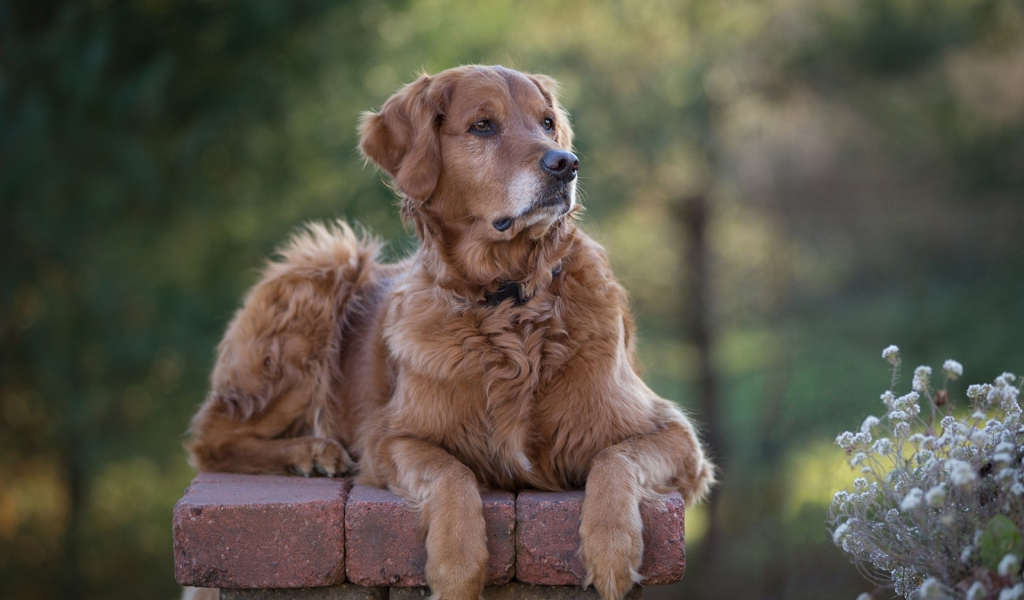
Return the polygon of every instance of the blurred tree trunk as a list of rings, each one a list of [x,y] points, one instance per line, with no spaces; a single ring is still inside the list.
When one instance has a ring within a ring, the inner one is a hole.
[[[709,206],[707,194],[698,193],[684,199],[674,206],[674,216],[685,243],[683,266],[686,271],[680,279],[682,283],[682,297],[688,299],[683,304],[687,311],[683,319],[686,340],[697,350],[697,392],[700,427],[707,448],[720,473],[724,470],[725,456],[722,440],[718,406],[718,376],[714,366],[713,353],[716,333],[711,308],[712,302],[710,252],[707,237]],[[705,556],[713,566],[719,547],[720,529],[718,515],[719,487],[714,487],[708,499],[708,528],[703,545]]]
[[[86,476],[82,458],[83,445],[78,437],[73,435],[62,445],[61,458],[63,469],[67,478],[68,510],[60,572],[60,586],[64,598],[77,598],[85,596],[86,582],[82,572],[82,527],[85,505],[85,482]]]

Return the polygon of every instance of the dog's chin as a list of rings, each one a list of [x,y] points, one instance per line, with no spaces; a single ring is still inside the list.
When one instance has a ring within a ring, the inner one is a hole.
[[[553,225],[566,212],[562,207],[556,206],[545,206],[534,210],[524,216],[523,225],[524,229],[530,229],[539,227],[545,229]]]
[[[572,210],[575,205],[574,190],[558,190],[551,193],[546,194],[535,202],[521,217],[524,227],[532,229],[539,228],[546,229],[552,226],[561,218]]]

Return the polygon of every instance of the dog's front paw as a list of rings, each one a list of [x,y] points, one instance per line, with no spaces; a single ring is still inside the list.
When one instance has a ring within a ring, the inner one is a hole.
[[[287,469],[295,474],[308,477],[315,474],[331,477],[340,476],[352,472],[355,464],[350,455],[341,444],[333,440],[318,438],[305,438],[293,454]]]
[[[597,502],[584,502],[580,532],[581,542],[581,558],[587,573],[586,585],[593,584],[603,600],[621,600],[634,584],[640,581],[638,571],[643,552],[642,523],[637,502],[607,502],[611,499],[594,498]],[[605,495],[597,492],[595,496]]]
[[[486,579],[488,555],[484,522],[481,512],[462,515],[446,514],[433,523],[427,537],[428,558],[426,568],[426,577],[432,593],[431,600],[480,600]],[[446,506],[442,511],[450,511]]]

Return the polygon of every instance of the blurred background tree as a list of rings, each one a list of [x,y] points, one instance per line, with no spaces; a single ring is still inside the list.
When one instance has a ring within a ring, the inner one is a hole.
[[[192,475],[180,446],[189,418],[204,395],[215,343],[265,256],[300,222],[342,216],[364,224],[391,242],[392,256],[412,248],[387,189],[355,152],[357,117],[416,75],[470,62],[497,63],[556,76],[575,124],[588,231],[608,246],[618,274],[633,296],[648,382],[703,421],[709,416],[700,391],[702,347],[691,323],[699,302],[706,308],[708,367],[716,379],[715,454],[725,466],[710,553],[708,509],[688,510],[689,567],[684,583],[646,592],[651,598],[849,598],[869,588],[826,536],[823,517],[833,489],[853,477],[830,439],[872,411],[888,378],[879,350],[897,342],[910,365],[959,358],[966,368],[965,386],[1024,364],[1024,5],[1018,0],[636,0],[559,3],[463,0],[234,2],[0,0],[0,577],[2,598],[106,598],[128,589],[136,598],[173,598],[178,592],[171,574],[170,510]],[[694,197],[703,202],[705,279],[691,278],[693,231],[684,219]]]

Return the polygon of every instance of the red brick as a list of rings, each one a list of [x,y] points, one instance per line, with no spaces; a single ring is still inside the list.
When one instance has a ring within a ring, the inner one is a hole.
[[[582,583],[586,574],[579,555],[580,539],[578,532],[584,495],[582,491],[558,493],[524,491],[519,493],[517,500],[516,579],[522,582],[540,585],[577,585]],[[676,492],[666,496],[664,502],[644,501],[641,505],[641,516],[644,522],[644,554],[640,569],[644,585],[660,585],[680,581],[685,570],[684,509],[681,496]]]
[[[663,502],[643,501],[640,510],[644,525],[643,535],[644,553],[639,572],[643,576],[642,585],[665,585],[680,581],[683,577],[685,570],[685,508],[683,499],[677,491],[665,496]]]
[[[585,573],[579,554],[580,540],[578,531],[584,495],[583,491],[554,493],[523,491],[518,494],[516,510],[517,531],[516,538],[516,580],[526,583],[544,585],[577,585],[582,583]]]
[[[325,586],[344,582],[344,512],[350,481],[345,479],[307,478],[261,475],[217,474],[199,474],[175,508],[173,518],[173,532],[176,580],[183,585],[202,587],[245,588],[287,588]]]
[[[348,580],[365,586],[426,586],[424,573],[426,550],[415,513],[409,509],[403,499],[390,491],[356,484],[350,492],[346,515],[346,550],[349,560],[346,568]],[[481,494],[487,534],[487,547],[489,552],[488,583],[494,585],[508,582],[513,576],[515,563],[513,534],[515,522],[515,500],[512,494],[504,492],[486,492]]]

